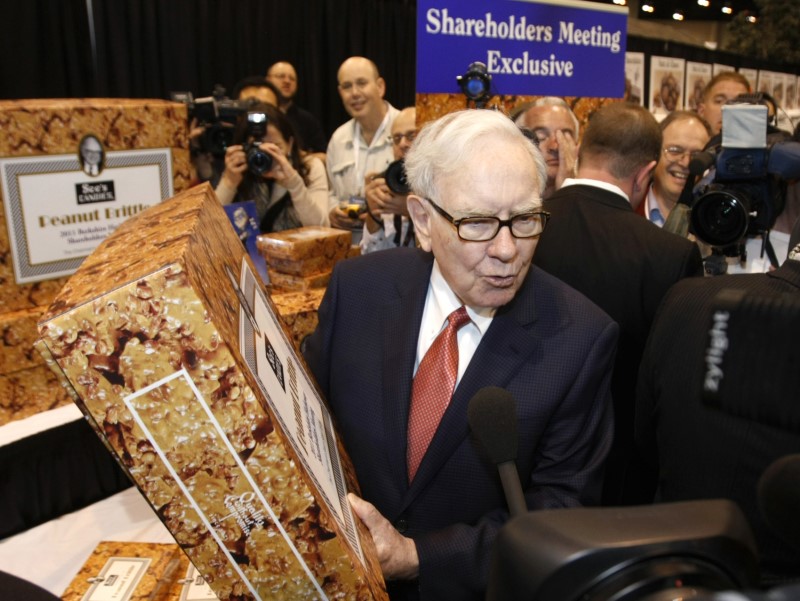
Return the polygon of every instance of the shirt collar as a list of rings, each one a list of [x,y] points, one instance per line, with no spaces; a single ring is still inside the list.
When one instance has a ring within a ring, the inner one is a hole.
[[[438,261],[434,259],[430,280],[432,295],[430,309],[438,314],[430,316],[439,323],[443,323],[446,318],[463,304],[446,281],[438,265]],[[467,305],[467,313],[474,324],[478,327],[482,335],[486,333],[497,309],[482,309],[478,312]]]
[[[655,196],[654,187],[651,185],[645,200],[646,204],[645,208],[649,221],[661,227],[665,224],[665,219],[660,210],[657,200]]]
[[[585,185],[600,188],[612,192],[625,198],[630,204],[630,200],[627,194],[619,187],[613,184],[594,179],[584,178],[566,178],[562,184],[562,188],[572,185]]]

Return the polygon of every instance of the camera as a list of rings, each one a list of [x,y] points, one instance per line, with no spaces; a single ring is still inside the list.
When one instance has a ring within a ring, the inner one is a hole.
[[[492,97],[491,88],[492,78],[488,71],[486,64],[477,60],[469,65],[465,74],[456,77],[457,82],[462,92],[467,97],[467,104],[472,101],[477,108],[483,108],[488,100]]]
[[[744,259],[744,242],[747,238],[761,235],[766,237],[785,204],[786,180],[800,176],[800,144],[786,140],[788,136],[773,128],[768,128],[768,110],[767,101],[764,94],[741,95],[723,107],[723,121],[722,136],[713,138],[704,151],[694,158],[690,164],[690,172],[699,176],[708,169],[707,173],[694,188],[690,217],[690,230],[698,239],[712,247],[716,253],[731,257],[740,256]]]
[[[219,157],[224,156],[226,150],[233,142],[235,125],[239,116],[245,114],[251,105],[252,100],[232,100],[226,96],[225,88],[217,84],[211,96],[194,99],[192,92],[174,92],[170,93],[171,100],[184,103],[187,107],[189,119],[196,119],[197,123],[205,128],[199,139],[199,148],[201,152],[208,152]]]
[[[399,195],[408,195],[411,191],[407,179],[405,170],[404,159],[400,159],[390,163],[383,175],[387,185],[392,192]]]
[[[246,142],[244,148],[248,170],[254,175],[259,176],[271,170],[273,165],[273,157],[260,148],[266,135],[268,121],[268,117],[264,112],[256,111],[251,111],[247,113],[247,126],[245,138]]]

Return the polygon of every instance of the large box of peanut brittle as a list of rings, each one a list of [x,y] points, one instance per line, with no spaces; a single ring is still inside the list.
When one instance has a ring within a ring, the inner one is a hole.
[[[192,179],[186,105],[155,99],[33,99],[0,101],[0,234],[0,321],[18,319],[20,312],[46,308],[78,265],[112,230],[131,215],[187,188]],[[69,402],[39,358],[28,341],[37,337],[34,320],[21,320],[15,330],[24,340],[11,342],[15,349],[29,355],[31,365],[15,365],[13,370],[0,370],[0,388],[14,395],[0,395],[0,425]]]
[[[333,420],[255,272],[248,256],[209,186],[204,184],[148,209],[122,225],[89,256],[65,286],[39,324],[41,341],[76,393],[79,404],[179,544],[220,599],[386,599],[386,593],[369,535],[350,509],[345,494],[357,488],[352,467],[336,436]]]

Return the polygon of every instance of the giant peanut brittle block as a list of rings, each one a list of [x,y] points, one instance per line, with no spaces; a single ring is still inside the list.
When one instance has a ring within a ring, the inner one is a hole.
[[[80,405],[178,543],[220,599],[387,599],[370,535],[356,519],[346,499],[346,492],[358,490],[351,464],[337,438],[329,412],[277,313],[263,290],[249,258],[209,185],[202,185],[148,209],[125,223],[96,249],[69,280],[39,324],[41,341],[78,396]]]

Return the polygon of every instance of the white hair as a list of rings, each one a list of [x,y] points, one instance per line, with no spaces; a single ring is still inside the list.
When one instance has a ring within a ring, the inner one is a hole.
[[[527,138],[511,120],[500,112],[486,109],[473,109],[453,112],[425,125],[416,138],[405,160],[405,167],[408,181],[414,193],[427,198],[436,198],[437,184],[440,179],[458,171],[471,159],[485,152],[488,140],[503,142],[511,147],[517,146],[525,151],[531,157],[540,197],[543,192],[547,179],[546,163],[541,153],[533,142]]]

